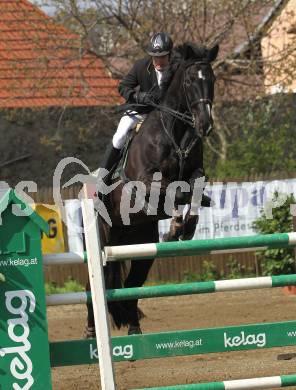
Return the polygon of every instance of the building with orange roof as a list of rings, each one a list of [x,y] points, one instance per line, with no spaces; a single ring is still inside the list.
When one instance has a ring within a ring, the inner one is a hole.
[[[264,72],[265,80],[265,89],[267,94],[271,94],[279,92],[296,93],[296,0],[289,0],[286,5],[276,17],[269,26],[265,36],[261,41],[262,55],[265,62]]]
[[[119,101],[119,95],[117,91],[118,80],[113,79],[101,60],[82,46],[79,36],[73,33],[55,22],[36,6],[32,4],[27,0],[0,0],[1,19],[0,24],[0,107],[5,108],[48,107],[67,106],[76,107],[112,105]]]

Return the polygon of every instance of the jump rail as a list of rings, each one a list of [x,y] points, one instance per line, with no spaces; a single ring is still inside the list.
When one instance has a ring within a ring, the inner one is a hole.
[[[175,257],[194,255],[233,253],[256,251],[278,248],[293,247],[296,245],[296,232],[284,233],[237,237],[231,237],[217,239],[197,240],[170,242],[166,242],[146,244],[105,247],[103,253],[104,262],[133,259],[142,260],[140,259]],[[86,252],[70,252],[58,254],[43,254],[43,265],[61,265],[83,263],[87,263],[87,256]]]
[[[282,233],[261,235],[237,237],[229,237],[217,239],[195,240],[188,241],[166,242],[146,244],[119,246],[105,247],[105,256],[107,261],[134,259],[143,259],[156,258],[171,257],[221,253],[221,251],[239,250],[242,248],[253,250],[257,247],[257,250],[263,250],[276,248],[293,247],[296,245],[296,232],[290,233]]]
[[[133,288],[106,290],[106,297],[108,301],[115,301],[133,299],[139,299],[157,297],[175,296],[210,293],[231,291],[235,291],[257,289],[272,288],[296,285],[296,274],[292,274],[290,275],[283,275],[263,277],[227,280],[203,282],[198,282],[174,284]],[[47,306],[79,304],[91,302],[91,292],[78,292],[76,293],[70,293],[54,294],[46,297]]]
[[[269,389],[281,387],[288,387],[296,385],[296,373],[291,375],[287,375],[268,377],[255,378],[238,380],[227,381],[219,382],[211,382],[205,383],[174,386],[157,387],[143,388],[134,390],[211,390],[241,390],[264,389]]]

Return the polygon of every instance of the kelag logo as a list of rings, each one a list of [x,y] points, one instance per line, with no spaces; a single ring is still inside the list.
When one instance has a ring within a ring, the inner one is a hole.
[[[35,382],[32,376],[33,366],[32,362],[27,353],[31,350],[31,344],[29,341],[30,329],[28,325],[29,318],[27,313],[27,309],[31,313],[35,312],[36,300],[34,295],[31,291],[25,290],[20,290],[18,291],[9,291],[4,294],[6,298],[5,303],[8,312],[14,316],[13,318],[7,320],[8,328],[7,333],[11,341],[15,342],[15,346],[0,349],[0,358],[5,358],[8,354],[15,355],[11,359],[10,368],[11,374],[15,379],[22,383],[13,383],[13,388],[16,389],[29,390]],[[27,381],[24,385],[23,381]]]
[[[125,359],[129,359],[133,357],[133,345],[126,345],[122,346],[114,346],[112,350],[112,355],[116,357],[120,357],[121,356],[125,358]],[[98,352],[97,348],[94,348],[92,344],[90,344],[90,358],[93,359],[98,359]]]
[[[255,345],[258,347],[264,347],[266,344],[266,334],[264,333],[260,333],[256,335],[255,334],[251,334],[247,335],[244,331],[241,331],[239,336],[228,337],[226,332],[224,332],[224,344],[225,348],[230,347],[238,347],[242,345],[244,346],[247,345]]]
[[[114,347],[112,352],[113,356],[122,356],[126,359],[128,359],[132,358],[133,354],[133,346],[131,345],[127,345],[123,346],[116,346]]]

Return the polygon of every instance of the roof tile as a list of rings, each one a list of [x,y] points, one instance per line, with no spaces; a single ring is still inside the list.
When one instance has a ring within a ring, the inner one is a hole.
[[[81,42],[78,36],[55,22],[38,8],[26,0],[0,0],[1,19],[0,24],[0,107],[10,108],[22,107],[71,106],[95,106],[117,104],[120,100],[117,90],[118,81],[111,78],[101,59],[85,50],[81,52]]]

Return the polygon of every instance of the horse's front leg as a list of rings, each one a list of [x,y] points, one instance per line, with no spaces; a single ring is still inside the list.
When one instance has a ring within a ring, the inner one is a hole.
[[[193,215],[191,212],[191,203],[187,211],[183,220],[183,231],[181,236],[180,237],[181,240],[191,240],[193,237],[195,233],[196,228],[199,220],[199,215],[194,213]]]
[[[190,204],[183,219],[183,214],[173,217],[170,224],[170,228],[168,233],[164,234],[163,241],[189,240],[193,238],[199,218],[198,214],[191,214],[191,206]]]
[[[163,241],[189,240],[193,238],[199,218],[198,213],[198,209],[201,204],[203,192],[205,184],[204,177],[205,176],[201,177],[201,170],[197,169],[193,174],[190,180],[190,192],[183,194],[183,200],[180,191],[177,197],[176,195],[175,207],[173,211],[173,215],[170,226],[169,232],[163,236]],[[186,203],[185,208],[186,211],[185,216],[183,216],[184,212],[178,211],[178,204],[180,201],[182,204]]]
[[[172,217],[170,225],[169,232],[164,234],[163,237],[163,241],[177,241],[183,234],[183,215],[181,214],[179,214]],[[175,208],[174,213],[175,214],[177,214],[177,210]]]
[[[191,196],[190,203],[183,220],[183,232],[181,237],[180,235],[180,240],[191,240],[193,237],[199,220],[198,209],[201,205],[203,193],[205,185],[205,177],[200,175],[202,170],[198,169],[199,170],[195,171],[190,180]]]

